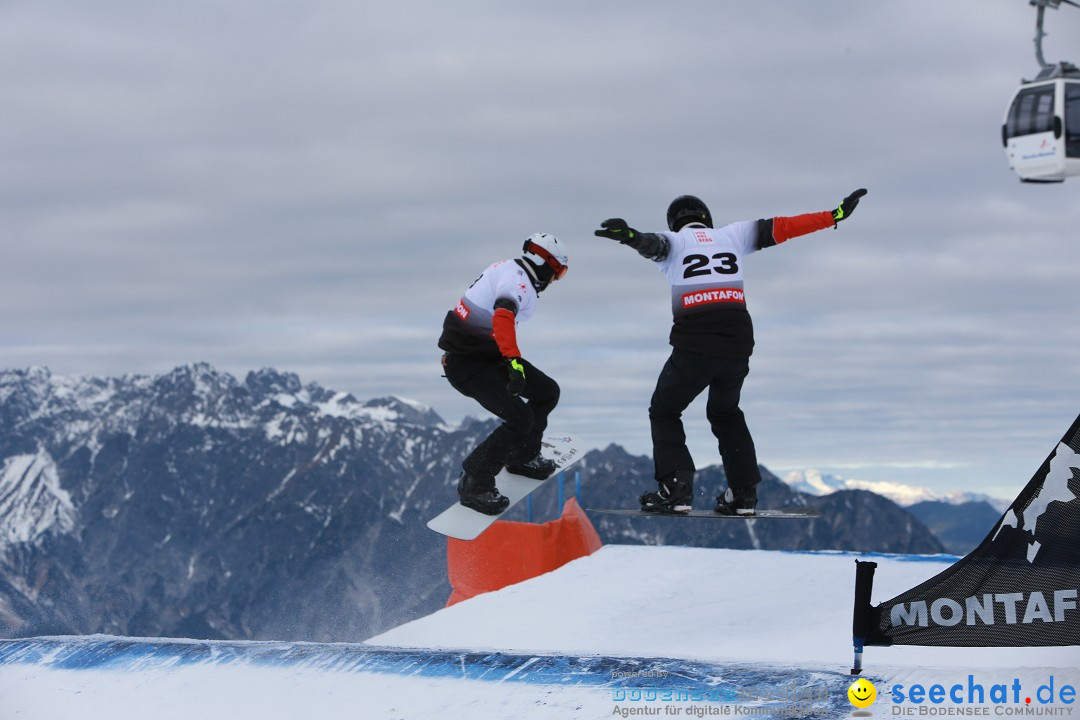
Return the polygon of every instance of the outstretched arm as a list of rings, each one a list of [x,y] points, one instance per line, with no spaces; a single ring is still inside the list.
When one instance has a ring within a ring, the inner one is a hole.
[[[662,235],[651,233],[642,233],[632,228],[621,218],[612,218],[601,223],[601,229],[594,231],[594,235],[616,240],[622,244],[632,247],[641,255],[647,259],[659,262],[666,258],[670,249],[669,241]]]
[[[758,247],[763,248],[784,242],[792,238],[835,226],[850,215],[858,204],[860,198],[867,194],[867,189],[859,189],[845,198],[835,210],[819,212],[787,217],[775,217],[771,219],[759,221],[758,236]]]

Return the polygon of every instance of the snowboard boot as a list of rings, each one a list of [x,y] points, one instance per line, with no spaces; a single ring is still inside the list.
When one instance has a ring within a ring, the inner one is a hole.
[[[645,512],[665,514],[680,514],[687,513],[692,509],[693,493],[693,471],[678,471],[658,480],[658,490],[644,493],[640,498],[641,511]]]
[[[509,507],[509,499],[500,493],[496,487],[494,478],[482,479],[463,472],[458,482],[457,491],[460,503],[464,506],[486,515],[499,515]]]
[[[757,499],[755,489],[733,491],[730,486],[722,495],[718,496],[715,510],[716,514],[727,515],[754,516],[755,512]]]
[[[552,460],[544,458],[538,453],[535,457],[523,463],[511,464],[506,466],[506,470],[510,473],[527,477],[538,480],[545,480],[553,474],[558,468],[557,464]]]

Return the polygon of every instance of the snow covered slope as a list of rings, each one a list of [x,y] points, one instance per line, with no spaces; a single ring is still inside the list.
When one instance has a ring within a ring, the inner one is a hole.
[[[834,669],[850,668],[855,558],[877,561],[873,603],[884,601],[940,572],[955,561],[954,556],[879,556],[844,553],[799,553],[666,547],[606,546],[593,555],[575,561],[554,572],[442,610],[370,639],[368,643],[407,647],[486,648],[520,652],[546,652],[691,658],[734,663],[755,662],[808,665]],[[995,649],[897,647],[866,649],[866,666],[919,666],[933,664],[1003,667],[1034,663],[1071,667],[1080,664],[1080,648]]]
[[[756,714],[842,718],[854,710],[846,698],[851,660],[850,628],[855,555],[840,553],[793,553],[661,547],[607,546],[554,572],[463,602],[370,639],[366,644],[245,643],[186,641],[138,641],[101,637],[0,641],[0,718],[239,718],[441,718],[445,720],[499,718],[602,718],[640,714],[692,717]],[[983,696],[965,704],[987,707],[989,716],[1006,707],[1024,710],[1027,703],[997,704],[988,696],[994,685],[1015,686],[1041,710],[1071,708],[1061,703],[1040,706],[1036,694],[1041,686],[1080,688],[1080,648],[895,648],[866,648],[866,676],[879,687],[873,715],[883,718],[920,705],[893,703],[889,690],[900,684],[905,692],[916,684],[986,688]],[[955,558],[880,556],[873,602],[881,602],[946,568]]]

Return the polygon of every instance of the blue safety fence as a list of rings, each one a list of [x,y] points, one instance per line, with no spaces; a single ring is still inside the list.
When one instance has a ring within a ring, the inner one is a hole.
[[[565,472],[560,472],[557,477],[557,490],[558,494],[557,503],[557,512],[561,512],[565,501]],[[575,497],[578,503],[582,504],[581,493],[581,475],[579,470],[574,472]],[[526,514],[528,522],[534,522],[533,496],[529,495],[526,499]]]

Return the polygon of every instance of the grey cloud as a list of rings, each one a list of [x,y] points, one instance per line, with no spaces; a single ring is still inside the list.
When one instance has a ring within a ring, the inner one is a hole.
[[[894,463],[909,457],[958,468],[909,472],[916,482],[1008,485],[1074,414],[1078,339],[1069,315],[1079,180],[1056,187],[1022,187],[1007,169],[998,134],[1005,106],[1020,77],[1033,74],[1034,11],[1024,2],[774,3],[377,3],[193,2],[182,6],[116,0],[96,4],[15,2],[0,6],[0,62],[11,69],[0,85],[0,183],[5,281],[0,287],[4,366],[44,364],[61,373],[155,372],[202,359],[236,373],[271,365],[361,397],[393,392],[429,403],[450,420],[478,411],[440,379],[435,344],[444,311],[488,262],[513,255],[531,231],[555,232],[571,249],[571,273],[543,297],[536,318],[520,330],[522,348],[564,385],[563,403],[554,420],[598,446],[614,441],[648,453],[647,402],[666,352],[667,302],[663,277],[632,252],[591,235],[599,220],[620,214],[642,229],[660,229],[669,198],[688,191],[703,196],[721,222],[826,209],[858,186],[871,191],[850,222],[752,257],[746,289],[760,337],[744,401],[765,464]],[[1047,53],[1054,58],[1080,45],[1080,10],[1049,14]],[[693,408],[690,427],[699,464],[716,462],[700,408]]]

